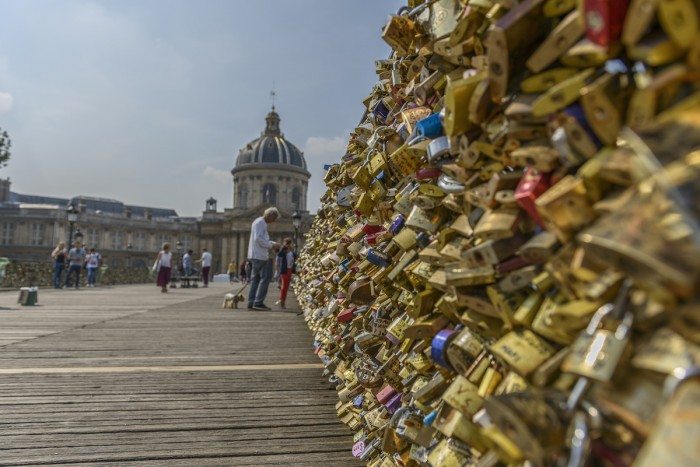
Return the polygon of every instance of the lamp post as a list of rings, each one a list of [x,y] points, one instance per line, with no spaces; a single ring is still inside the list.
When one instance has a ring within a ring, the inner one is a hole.
[[[177,270],[179,279],[180,275],[180,269],[182,261],[182,254],[183,244],[179,239],[176,243],[176,249],[178,254],[177,257],[177,263],[172,264],[173,269]],[[176,288],[175,281],[175,274],[171,274],[171,281],[170,288]],[[177,265],[177,267],[173,266]]]
[[[76,241],[82,245],[83,237],[83,235],[79,228],[76,228],[76,232],[74,236]]]
[[[292,216],[292,220],[294,228],[294,243],[298,248],[299,229],[301,224],[301,220],[302,216],[297,209],[293,214]]]
[[[128,243],[126,247],[128,253],[127,254],[127,267],[131,268],[132,266],[132,259],[131,252],[132,254],[133,245],[130,243]]]
[[[69,223],[69,236],[67,245],[69,249],[72,247],[73,233],[73,229],[76,222],[78,218],[78,210],[72,205],[74,204],[69,204],[66,209],[67,219]]]

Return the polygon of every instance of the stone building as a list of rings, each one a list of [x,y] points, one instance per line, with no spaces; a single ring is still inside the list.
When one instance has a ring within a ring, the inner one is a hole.
[[[213,252],[215,270],[222,270],[232,260],[239,264],[246,259],[251,222],[268,207],[277,206],[282,217],[268,227],[271,239],[281,242],[284,237],[294,237],[295,230],[292,221],[292,215],[296,211],[302,216],[298,242],[301,243],[301,234],[307,231],[312,220],[307,208],[308,181],[310,177],[303,154],[295,145],[285,139],[280,127],[280,118],[274,107],[266,116],[266,126],[260,137],[248,143],[240,150],[231,173],[233,178],[233,207],[217,212],[216,200],[209,200],[200,222],[200,246]]]
[[[178,216],[176,210],[130,205],[117,200],[80,196],[69,199],[37,195],[24,195],[10,191],[10,181],[0,179],[0,256],[15,260],[38,261],[48,260],[50,252],[59,241],[67,241],[70,227],[66,209],[69,204],[78,210],[76,227],[82,233],[84,244],[88,247],[94,246],[101,252],[106,264],[113,267],[133,266],[137,267],[149,266],[163,242],[169,241],[173,247],[180,241],[182,251],[192,248],[197,254],[205,247],[214,255],[212,268],[215,273],[225,272],[228,262],[233,260],[239,265],[246,259],[251,222],[270,206],[277,206],[283,216],[268,228],[272,239],[279,242],[285,237],[294,237],[293,214],[297,210],[301,216],[299,236],[308,230],[312,220],[307,210],[307,192],[310,175],[302,152],[285,138],[280,129],[280,118],[273,106],[266,118],[266,126],[260,137],[250,142],[241,149],[232,168],[233,194],[232,207],[217,211],[217,201],[212,198],[205,201],[205,210],[200,218]]]
[[[0,203],[0,256],[21,261],[48,261],[50,252],[59,242],[68,240],[70,227],[66,207],[72,204],[77,210],[77,220],[74,224],[74,232],[80,231],[83,236],[83,243],[88,247],[95,247],[102,254],[105,264],[112,267],[145,267],[151,264],[162,243],[168,242],[175,246],[179,240],[183,249],[197,247],[198,226],[196,217],[180,217],[174,210],[131,205],[126,205],[118,200],[79,196],[70,199],[33,195],[26,195],[10,192],[8,199]]]

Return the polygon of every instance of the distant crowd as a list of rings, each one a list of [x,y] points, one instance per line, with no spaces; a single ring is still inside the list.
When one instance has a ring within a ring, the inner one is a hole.
[[[95,248],[90,248],[89,252],[83,247],[80,241],[74,241],[71,248],[67,250],[65,242],[60,242],[53,251],[51,255],[53,263],[53,288],[60,289],[66,287],[74,287],[78,289],[80,285],[80,275],[83,270],[87,272],[87,287],[95,287],[98,269],[102,264],[102,259],[100,253],[96,252]],[[65,279],[63,277],[66,270]]]
[[[274,278],[280,291],[276,304],[284,310],[292,276],[295,272],[297,256],[292,238],[285,238],[281,244],[270,240],[267,227],[281,216],[276,208],[267,208],[263,215],[252,222],[247,258],[239,266],[232,259],[228,265],[227,272],[231,283],[239,281],[250,288],[248,292],[248,309],[263,311],[272,309],[264,303],[268,293],[269,282]],[[69,287],[79,288],[81,272],[85,271],[87,275],[87,287],[96,287],[98,269],[102,266],[102,256],[92,247],[87,251],[77,239],[68,250],[65,242],[60,242],[51,253],[53,264],[53,286],[57,289]],[[193,259],[194,251],[190,249],[179,259],[178,270],[181,279],[199,278],[200,273],[204,288],[208,287],[211,275],[212,254],[204,247],[198,260]],[[156,276],[156,283],[163,293],[167,293],[175,260],[169,243],[164,243],[151,269]],[[194,266],[199,264],[201,271]]]

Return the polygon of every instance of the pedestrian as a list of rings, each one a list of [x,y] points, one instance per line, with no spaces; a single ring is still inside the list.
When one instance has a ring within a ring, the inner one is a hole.
[[[280,274],[281,260],[278,255],[281,249],[279,246],[274,246],[270,251],[270,262],[272,263],[272,267],[274,272],[273,277],[277,286],[278,290],[281,289],[281,278]]]
[[[53,284],[54,288],[59,289],[61,288],[61,283],[62,273],[65,267],[67,252],[66,247],[65,249],[66,243],[64,242],[60,242],[53,251],[51,255],[54,264],[53,277]]]
[[[193,273],[193,258],[192,260],[193,250],[189,249],[185,254],[182,259],[182,265],[185,277],[190,277]]]
[[[101,255],[95,251],[95,248],[90,248],[90,252],[87,256],[86,260],[87,272],[87,277],[88,287],[95,287],[97,271],[98,267],[101,266]]]
[[[157,286],[161,287],[161,292],[166,293],[168,292],[167,288],[170,278],[172,263],[172,253],[170,250],[170,244],[166,242],[162,246],[162,250],[157,254],[156,263],[154,266],[157,272]]]
[[[251,264],[250,287],[248,298],[248,309],[265,311],[272,310],[264,302],[269,284],[272,277],[273,262],[270,256],[270,249],[279,244],[270,240],[267,228],[267,225],[275,221],[279,218],[279,211],[273,207],[265,209],[263,216],[256,218],[251,225],[251,234],[248,249],[248,259]]]
[[[237,269],[237,266],[234,260],[230,260],[227,270],[229,277],[230,283],[234,282]]]
[[[69,267],[66,279],[65,286],[70,288],[71,284],[71,278],[74,272],[76,277],[75,289],[79,289],[80,278],[80,274],[85,262],[86,253],[80,242],[76,240],[73,247],[68,251]]]
[[[202,274],[203,286],[204,288],[208,287],[210,272],[212,261],[212,256],[206,248],[202,248],[202,257],[196,261],[202,264]]]
[[[294,250],[293,240],[290,238],[285,238],[283,242],[283,246],[277,256],[280,265],[279,274],[281,281],[280,297],[277,303],[281,309],[285,309],[286,305],[286,300],[293,273],[295,272],[296,257],[296,253]]]
[[[241,265],[239,273],[240,278],[243,283],[247,283],[247,277],[248,261],[244,261]]]
[[[248,282],[250,282],[252,275],[252,264],[250,261],[246,261],[245,266],[245,272],[247,279]]]

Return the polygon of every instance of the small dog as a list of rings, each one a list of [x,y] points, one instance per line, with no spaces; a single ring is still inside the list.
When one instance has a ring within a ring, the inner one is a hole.
[[[222,308],[227,309],[225,308],[232,309],[237,308],[236,294],[232,293],[227,293],[224,297],[224,302],[223,300]]]

